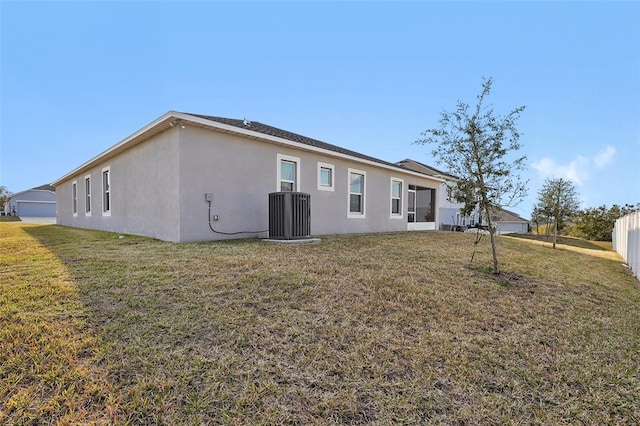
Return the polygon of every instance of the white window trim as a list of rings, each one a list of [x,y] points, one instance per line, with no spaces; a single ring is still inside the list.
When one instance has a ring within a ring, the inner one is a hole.
[[[102,189],[101,193],[102,197],[101,196],[102,214],[104,216],[111,216],[112,207],[113,203],[111,189],[112,185],[110,169],[110,165],[106,167],[102,168],[100,177],[101,183],[101,189]],[[105,172],[108,172],[109,188],[109,210],[105,210],[104,202],[105,198],[104,175]]]
[[[91,174],[84,176],[84,208],[85,216],[90,217],[94,206],[93,193],[92,189]],[[87,193],[87,179],[89,182],[89,190]],[[89,200],[89,207],[87,210],[87,200]]]
[[[366,192],[367,185],[366,171],[356,169],[348,168],[347,183],[347,218],[366,219],[366,203],[367,199]],[[354,213],[350,211],[351,182],[350,174],[356,174],[363,175],[363,181],[362,198],[362,213]]]
[[[317,173],[318,190],[327,191],[334,191],[335,187],[335,166],[332,164],[322,162],[318,162]],[[331,170],[331,185],[329,186],[321,185],[321,173],[322,169],[327,169]]]
[[[405,189],[404,180],[400,178],[390,177],[390,206],[389,204],[390,211],[390,219],[402,219],[404,215],[403,216],[404,208],[404,193]],[[393,213],[393,202],[392,204],[393,196],[393,183],[398,181],[401,185],[400,190],[400,203],[399,207],[400,213]]]
[[[72,198],[72,212],[74,217],[77,217],[78,215],[79,206],[78,201],[78,189],[77,180],[72,182],[71,192]],[[74,187],[75,189],[75,195],[74,192]]]
[[[301,162],[299,157],[296,157],[278,153],[277,156],[277,167],[276,188],[276,192],[281,192],[281,164],[282,160],[296,163],[296,180],[295,185],[294,192],[299,192],[301,187],[300,176]]]

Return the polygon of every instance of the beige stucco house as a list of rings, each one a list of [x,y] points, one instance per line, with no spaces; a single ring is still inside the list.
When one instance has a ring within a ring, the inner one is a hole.
[[[436,229],[439,222],[438,193],[442,179],[307,137],[256,122],[170,111],[110,148],[55,181],[57,200],[57,224],[141,235],[175,242],[267,237],[269,227],[269,193],[283,191],[310,193],[311,234],[315,235]]]

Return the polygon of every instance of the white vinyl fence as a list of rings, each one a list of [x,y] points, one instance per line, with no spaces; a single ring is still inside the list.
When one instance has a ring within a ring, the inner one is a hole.
[[[622,256],[636,277],[640,280],[640,211],[637,211],[616,220],[614,227],[612,238],[613,245],[613,249]]]

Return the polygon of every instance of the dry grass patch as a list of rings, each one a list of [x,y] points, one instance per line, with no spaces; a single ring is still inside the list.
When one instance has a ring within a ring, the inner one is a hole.
[[[481,241],[472,265],[468,263],[474,248],[472,235],[447,232],[408,233],[324,237],[320,244],[296,246],[272,245],[255,240],[214,243],[172,244],[148,239],[46,225],[22,227],[65,266],[65,277],[74,290],[67,296],[84,315],[69,337],[93,336],[85,371],[101,372],[115,424],[552,424],[556,423],[633,424],[640,421],[640,386],[638,352],[640,348],[640,285],[618,262],[568,251],[553,251],[515,239],[499,238],[502,275],[492,277],[489,241]],[[93,418],[102,418],[108,406],[99,399],[91,406]],[[40,259],[22,261],[39,269]],[[45,267],[28,273],[46,274]]]

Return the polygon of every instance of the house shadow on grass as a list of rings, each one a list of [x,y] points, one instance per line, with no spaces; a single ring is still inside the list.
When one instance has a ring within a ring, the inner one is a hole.
[[[95,360],[102,351],[101,338],[90,325],[91,308],[79,288],[80,279],[69,267],[69,256],[59,249],[75,244],[65,241],[65,233],[56,225],[13,223],[3,224],[0,250],[7,256],[2,263],[2,291],[11,296],[0,301],[0,306],[5,314],[3,323],[4,337],[0,345],[0,359],[6,375],[0,388],[3,401],[0,413],[0,424],[85,424],[117,424],[112,400],[113,394],[106,372]]]

